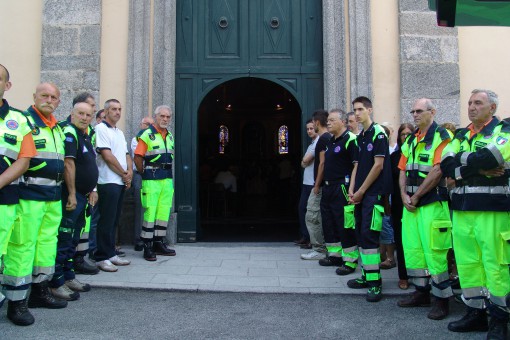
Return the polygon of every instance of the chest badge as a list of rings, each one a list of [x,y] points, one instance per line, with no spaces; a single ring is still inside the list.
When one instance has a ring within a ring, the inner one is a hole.
[[[369,152],[373,150],[373,146],[370,142],[367,146],[367,151],[369,151]]]
[[[8,120],[7,122],[6,120],[6,125],[10,130],[14,130],[18,129],[19,125],[17,121],[13,120]]]
[[[155,140],[155,135],[153,134],[149,134],[149,139],[153,141]]]
[[[34,127],[34,129],[32,131],[32,135],[36,135],[35,136],[40,134],[40,130],[39,127]]]
[[[339,153],[341,151],[341,147],[340,146],[336,146],[334,150],[335,153]]]
[[[425,146],[425,150],[428,151],[432,148],[432,144],[429,144]]]

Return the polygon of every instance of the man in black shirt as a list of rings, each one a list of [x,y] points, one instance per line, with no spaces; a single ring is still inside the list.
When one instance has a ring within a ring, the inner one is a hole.
[[[332,109],[328,115],[327,124],[328,131],[332,134],[325,151],[324,174],[322,196],[320,205],[322,218],[322,224],[325,243],[324,248],[327,248],[328,255],[326,259],[319,260],[319,264],[323,266],[341,266],[339,275],[353,273],[357,265],[358,253],[353,225],[344,230],[344,208],[349,200],[348,193],[350,181],[358,152],[356,141],[356,135],[348,131],[347,126],[348,115],[341,109]],[[344,260],[347,265],[342,266]]]
[[[382,297],[382,284],[379,265],[380,265],[379,241],[384,211],[384,198],[392,192],[392,181],[388,139],[383,129],[379,124],[373,123],[370,116],[372,112],[372,103],[367,97],[358,97],[352,102],[357,121],[362,124],[363,129],[357,138],[359,150],[358,162],[355,166],[353,192],[349,193],[351,203],[356,205],[354,211],[356,236],[362,261],[362,277],[348,281],[348,286],[355,289],[368,288],[366,300],[370,302],[379,302]]]
[[[67,300],[75,300],[79,298],[79,292],[90,291],[90,285],[79,282],[75,277],[72,260],[79,240],[81,231],[85,224],[85,209],[88,201],[92,207],[96,204],[98,197],[95,189],[98,177],[98,171],[95,160],[96,156],[91,140],[92,136],[88,132],[90,123],[93,117],[93,108],[89,103],[80,102],[75,105],[71,114],[71,123],[64,128],[65,137],[65,157],[64,182],[62,186],[62,206],[63,214],[59,229],[55,273],[50,284],[52,295]]]
[[[331,136],[327,131],[327,121],[328,113],[324,110],[318,110],[313,113],[312,117],[316,130],[320,137],[317,142],[315,150],[314,167],[314,175],[315,183],[307,203],[307,211],[305,217],[306,226],[310,235],[310,242],[313,249],[308,253],[300,255],[302,260],[318,260],[326,258],[326,250],[323,246],[324,242],[324,238],[322,228],[322,221],[320,209],[320,203],[322,195],[322,184],[324,165],[324,155],[328,141]]]

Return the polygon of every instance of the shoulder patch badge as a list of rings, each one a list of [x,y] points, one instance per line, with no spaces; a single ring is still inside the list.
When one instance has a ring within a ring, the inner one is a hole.
[[[385,138],[385,135],[381,134],[379,136],[378,134],[378,139],[382,139]]]
[[[501,137],[497,137],[496,142],[499,145],[504,145],[508,140],[508,139]]]
[[[18,129],[19,125],[17,121],[13,120],[8,120],[7,122],[6,120],[6,125],[10,130],[14,130]]]

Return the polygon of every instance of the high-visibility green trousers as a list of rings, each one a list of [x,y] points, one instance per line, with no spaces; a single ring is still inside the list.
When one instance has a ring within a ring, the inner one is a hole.
[[[141,198],[142,206],[144,209],[144,215],[141,234],[141,239],[151,240],[155,237],[162,237],[166,236],[166,231],[173,199],[174,188],[172,179],[163,179],[159,180],[142,180]]]
[[[2,255],[6,253],[8,243],[13,227],[15,221],[17,208],[17,204],[11,205],[0,205],[0,268],[1,264]],[[4,296],[0,292],[0,301],[2,301]]]
[[[413,213],[404,208],[402,222],[402,240],[405,258],[407,272],[411,282],[419,289],[429,289],[430,277],[432,278],[432,294],[440,298],[445,298],[453,295],[449,281],[447,254],[452,245],[451,228],[451,223],[449,209],[447,202],[435,202],[419,207]]]
[[[509,271],[510,257],[510,212],[470,211],[453,211],[453,237],[456,262],[464,299],[467,305],[474,308],[483,308],[484,299],[488,298],[490,302],[506,310],[505,298],[510,294],[510,275]]]
[[[58,228],[62,217],[62,209],[60,201],[45,202],[25,200],[20,200],[14,225],[4,258],[3,286],[5,296],[10,300],[20,300],[24,299],[31,282],[38,283],[50,279],[54,271],[57,243]]]

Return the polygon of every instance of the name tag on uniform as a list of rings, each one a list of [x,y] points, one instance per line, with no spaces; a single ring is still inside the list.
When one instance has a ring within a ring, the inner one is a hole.
[[[420,154],[419,157],[420,162],[428,162],[429,158],[429,155],[427,154]]]

